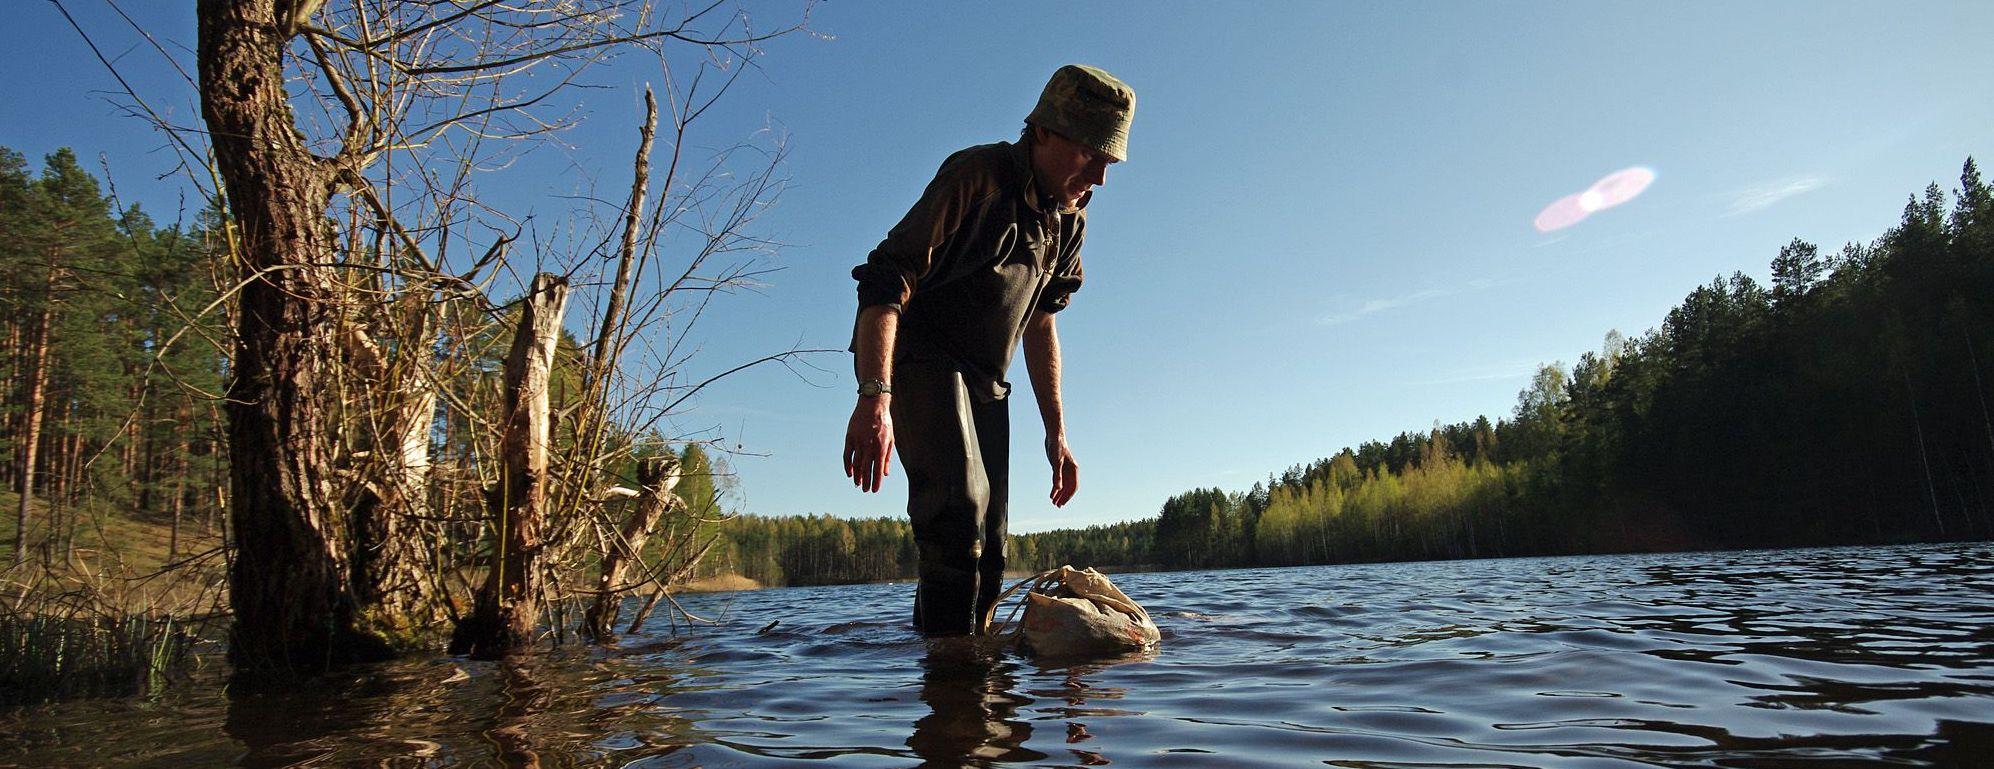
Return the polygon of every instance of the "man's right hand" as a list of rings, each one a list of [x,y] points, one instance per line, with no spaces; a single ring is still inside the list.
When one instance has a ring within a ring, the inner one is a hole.
[[[893,445],[893,432],[890,411],[890,395],[883,394],[878,396],[860,396],[849,421],[843,454],[845,473],[864,492],[878,492],[881,486],[883,477],[890,474],[890,462]]]

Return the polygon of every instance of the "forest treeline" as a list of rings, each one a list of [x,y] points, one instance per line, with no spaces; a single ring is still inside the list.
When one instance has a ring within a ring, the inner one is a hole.
[[[1245,490],[1192,489],[1165,500],[1156,517],[1114,525],[1013,536],[1012,567],[1037,570],[1061,564],[1201,568],[1633,551],[1976,539],[1994,536],[1994,422],[1988,401],[1994,338],[1994,196],[1969,158],[1950,197],[1936,184],[1909,198],[1898,224],[1875,240],[1826,251],[1796,238],[1772,258],[1770,286],[1735,271],[1696,288],[1651,331],[1631,339],[1610,331],[1601,350],[1538,369],[1510,415],[1411,431],[1288,468]],[[768,584],[805,584],[912,577],[915,569],[911,533],[901,520],[846,521],[818,518],[734,520],[725,530],[742,554],[734,567]]]
[[[211,211],[174,216],[185,221],[162,223],[136,205],[117,209],[71,150],[49,154],[36,174],[21,153],[0,147],[0,337],[0,375],[6,396],[0,403],[0,446],[12,460],[0,464],[0,475],[17,495],[7,509],[10,561],[19,563],[38,549],[44,557],[67,558],[81,529],[108,510],[169,523],[173,535],[169,556],[178,556],[181,526],[191,523],[214,534],[226,484],[217,401],[226,361],[220,340],[226,320],[211,307],[218,293]]]
[[[0,385],[9,396],[0,400],[0,476],[9,492],[0,565],[71,562],[79,537],[110,515],[168,526],[167,562],[199,554],[182,547],[183,528],[211,551],[227,527],[230,486],[221,408],[231,352],[226,217],[214,207],[174,212],[166,223],[136,205],[121,206],[69,148],[53,152],[34,170],[20,152],[0,147],[0,337]],[[436,402],[428,438],[437,485],[428,491],[427,545],[468,558],[489,546],[489,534],[482,523],[483,457],[491,453],[491,428],[478,416],[498,398],[505,341],[499,326],[482,325],[456,342],[470,357]],[[612,482],[633,486],[635,462],[668,450],[679,460],[675,493],[696,542],[711,538],[723,515],[721,500],[733,486],[731,471],[698,443],[675,442],[610,425],[606,441],[641,445],[609,472]],[[580,378],[578,340],[563,330],[551,385],[556,406],[571,409]],[[572,423],[554,434],[556,451],[572,451],[577,437]],[[366,460],[369,452],[355,451],[339,459],[341,473]],[[377,416],[356,412],[347,429],[363,433]],[[129,563],[146,572],[163,563]]]
[[[1285,469],[1246,490],[1192,489],[1167,499],[1152,519],[1012,537],[1013,569],[1034,571],[1063,564],[1195,568],[1640,550],[1940,540],[1994,536],[1994,418],[1989,418],[1987,354],[1994,323],[1994,196],[1970,159],[1950,196],[1934,185],[1909,199],[1898,224],[1873,241],[1829,251],[1796,239],[1774,256],[1769,287],[1737,272],[1696,288],[1652,330],[1632,339],[1610,332],[1602,349],[1537,371],[1511,414],[1408,432]],[[119,207],[67,149],[48,155],[37,173],[18,152],[0,150],[0,375],[9,394],[0,413],[1,475],[19,495],[9,500],[11,558],[59,558],[96,515],[124,515],[214,533],[225,524],[228,483],[217,397],[227,373],[220,216],[211,209],[177,213],[168,224],[135,206]],[[911,578],[917,554],[905,519],[731,516],[723,501],[733,478],[694,443],[676,450],[684,472],[677,490],[710,546],[698,573],[736,573],[766,584],[826,584]],[[492,401],[501,339],[491,339],[484,359],[436,408],[438,542],[468,552],[482,546],[476,516],[449,510],[476,507],[474,404]],[[564,370],[556,374],[557,405],[578,375]]]
[[[827,515],[789,516],[736,515],[718,525],[719,541],[699,567],[703,576],[737,574],[770,586],[845,584],[912,579],[917,575],[918,554],[909,522],[904,518],[845,519]],[[1069,563],[1126,566],[1153,564],[1154,518],[1085,528],[1012,535],[1009,541],[1009,568],[1014,571],[1041,571]]]
[[[1194,489],[1168,499],[1157,516],[1152,550],[1105,554],[1104,561],[1191,568],[1629,551],[1927,541],[1994,537],[1994,423],[1988,404],[1989,346],[1994,340],[1994,196],[1969,157],[1950,199],[1936,183],[1909,199],[1896,226],[1871,242],[1828,252],[1796,238],[1772,258],[1770,287],[1737,272],[1693,289],[1655,328],[1633,339],[1609,332],[1602,350],[1538,369],[1509,418],[1473,420],[1370,442],[1281,472],[1247,490]]]

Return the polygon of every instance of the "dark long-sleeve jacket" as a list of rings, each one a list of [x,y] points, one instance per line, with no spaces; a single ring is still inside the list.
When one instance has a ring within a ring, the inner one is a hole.
[[[888,304],[900,309],[894,361],[924,360],[945,363],[961,370],[978,400],[1003,399],[1010,391],[1004,375],[1033,310],[1056,312],[1064,308],[1084,278],[1079,254],[1085,228],[1085,196],[1075,208],[1063,211],[1035,189],[1028,142],[1002,142],[963,149],[947,158],[916,204],[852,273],[858,284],[859,309]]]

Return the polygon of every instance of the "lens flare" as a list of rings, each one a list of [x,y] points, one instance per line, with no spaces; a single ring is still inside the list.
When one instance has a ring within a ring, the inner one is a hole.
[[[1578,206],[1588,214],[1599,210],[1605,206],[1603,193],[1596,189],[1590,189],[1578,195]]]
[[[1656,179],[1653,170],[1642,167],[1633,167],[1612,173],[1596,182],[1586,193],[1598,193],[1600,204],[1595,210],[1613,207],[1629,201],[1643,192]]]
[[[1655,179],[1655,173],[1650,169],[1637,166],[1614,172],[1600,179],[1585,191],[1560,198],[1542,210],[1533,221],[1533,225],[1539,232],[1549,232],[1572,226],[1594,213],[1626,203],[1641,194]]]
[[[1568,227],[1586,218],[1590,212],[1585,209],[1581,202],[1581,195],[1574,194],[1563,197],[1551,204],[1538,214],[1534,221],[1534,226],[1541,232],[1550,232]]]

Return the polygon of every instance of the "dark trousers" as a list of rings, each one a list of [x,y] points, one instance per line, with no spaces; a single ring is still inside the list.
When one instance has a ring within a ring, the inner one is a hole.
[[[994,604],[1001,589],[1006,559],[1009,436],[1007,401],[977,402],[966,387],[962,375],[945,363],[912,359],[895,364],[891,410],[895,442],[910,492],[908,510],[919,557],[919,583],[915,596],[914,626],[925,635],[963,635],[982,631],[982,615]]]

